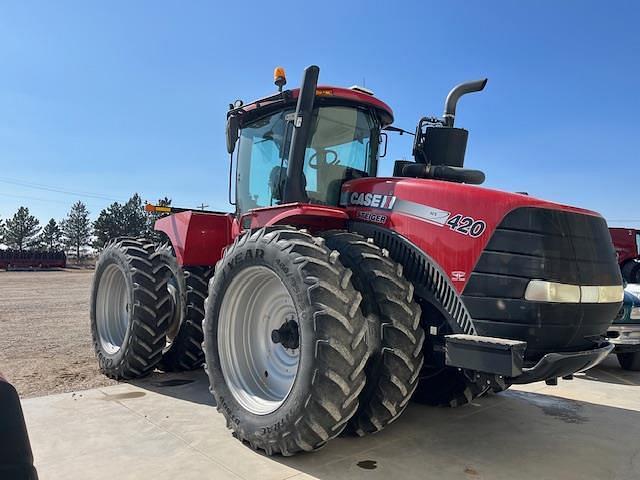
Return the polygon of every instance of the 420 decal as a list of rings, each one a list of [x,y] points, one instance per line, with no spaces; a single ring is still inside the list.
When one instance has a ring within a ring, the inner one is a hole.
[[[464,216],[460,214],[456,214],[447,220],[446,224],[453,231],[476,238],[480,236],[486,229],[486,223],[482,220],[476,220],[472,217]]]

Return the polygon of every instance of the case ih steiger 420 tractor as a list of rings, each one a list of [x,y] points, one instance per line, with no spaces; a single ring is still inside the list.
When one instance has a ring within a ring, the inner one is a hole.
[[[544,380],[551,384],[600,362],[613,348],[602,336],[620,308],[623,296],[622,281],[607,226],[599,214],[522,195],[481,188],[484,173],[464,168],[467,131],[453,126],[459,96],[484,89],[486,80],[462,84],[449,92],[443,118],[422,118],[415,131],[413,161],[396,161],[393,178],[377,178],[378,161],[386,149],[384,130],[394,131],[391,108],[364,89],[317,86],[318,67],[306,68],[300,89],[284,90],[284,72],[276,68],[277,93],[246,105],[236,101],[227,113],[227,145],[235,171],[235,213],[221,213],[155,208],[172,213],[155,224],[169,241],[160,247],[145,239],[116,238],[103,250],[96,268],[91,303],[91,325],[99,364],[104,374],[120,380],[143,376],[157,367],[166,370],[191,369],[204,362],[218,409],[239,439],[272,455],[316,450],[345,429],[359,435],[377,432],[400,416],[410,399],[430,404],[457,406],[489,390],[500,391],[512,385]]]

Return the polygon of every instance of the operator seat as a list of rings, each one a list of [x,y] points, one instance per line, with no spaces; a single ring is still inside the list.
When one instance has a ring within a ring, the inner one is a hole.
[[[287,167],[277,166],[271,170],[269,177],[269,186],[271,193],[272,200],[276,200],[281,203],[284,198],[285,187],[287,178]],[[306,176],[302,172],[302,190],[306,193],[306,184],[307,186]],[[305,198],[304,201],[307,202],[309,198]]]

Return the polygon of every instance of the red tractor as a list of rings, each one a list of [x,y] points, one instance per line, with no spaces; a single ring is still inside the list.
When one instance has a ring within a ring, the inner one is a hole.
[[[449,93],[443,118],[422,118],[415,131],[413,161],[396,161],[394,177],[377,177],[378,164],[386,149],[386,132],[410,133],[392,126],[392,109],[365,89],[317,86],[318,67],[306,68],[300,89],[284,90],[284,71],[276,70],[277,93],[248,104],[236,101],[227,112],[227,145],[235,170],[233,213],[201,212],[159,207],[155,210],[174,213],[159,220],[155,228],[167,235],[168,243],[160,247],[145,239],[116,238],[103,251],[96,267],[91,304],[91,326],[100,369],[114,379],[141,377],[157,367],[167,370],[196,368],[203,362],[220,412],[237,438],[272,455],[316,450],[346,429],[358,435],[377,432],[399,417],[410,399],[435,405],[461,405],[488,391],[543,380],[551,384],[600,362],[613,348],[603,336],[620,308],[623,297],[622,279],[606,223],[597,213],[516,194],[482,188],[484,173],[463,167],[468,131],[453,126],[457,101],[463,94],[483,90],[486,80],[462,84]]]
[[[609,228],[612,239],[618,258],[619,263],[623,278],[629,283],[640,284],[640,230],[624,228]]]

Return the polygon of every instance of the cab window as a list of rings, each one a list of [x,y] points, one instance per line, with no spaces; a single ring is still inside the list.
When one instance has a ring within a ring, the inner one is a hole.
[[[239,139],[237,175],[237,208],[241,212],[260,207],[265,207],[279,204],[282,198],[282,192],[286,175],[286,171],[290,130],[285,119],[286,112],[279,112],[270,116],[264,117],[249,124],[242,128]]]

